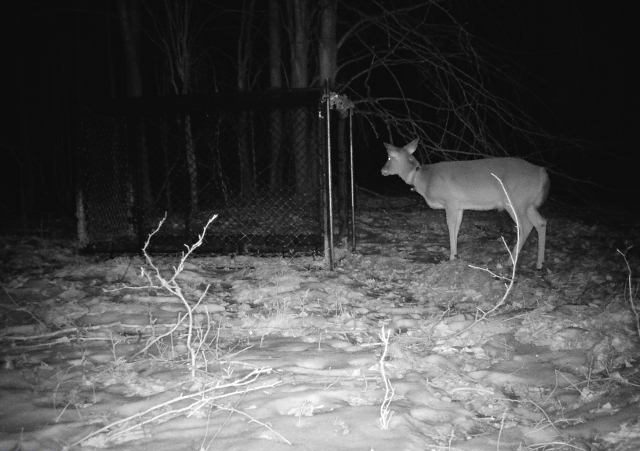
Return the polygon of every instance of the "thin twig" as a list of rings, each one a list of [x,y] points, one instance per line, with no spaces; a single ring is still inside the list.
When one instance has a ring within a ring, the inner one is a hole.
[[[385,329],[383,324],[379,337],[384,346],[379,361],[379,371],[385,388],[385,392],[383,400],[380,406],[380,414],[379,423],[382,430],[387,430],[394,412],[389,409],[389,407],[393,399],[395,393],[395,389],[392,385],[386,373],[385,366],[385,362],[388,351],[389,340],[391,331]]]
[[[635,318],[636,332],[640,338],[640,315],[638,309],[636,305],[633,287],[632,282],[632,271],[630,265],[628,261],[627,256],[628,251],[633,247],[629,246],[623,253],[620,249],[615,249],[622,257],[625,263],[627,270],[627,287],[629,294],[628,302],[631,310]]]
[[[244,387],[256,381],[260,375],[271,373],[272,368],[259,368],[249,373],[243,377],[235,381],[225,384],[215,385],[188,395],[181,395],[156,405],[152,406],[145,410],[113,422],[108,424],[101,428],[88,434],[70,445],[68,446],[71,448],[75,447],[100,434],[112,430],[118,426],[139,418],[163,408],[168,407],[178,402],[189,400],[197,400],[186,408],[175,409],[154,416],[154,417],[126,428],[126,429],[113,434],[109,439],[112,439],[168,414],[172,413],[177,414],[188,410],[199,404],[201,399],[208,393],[234,387]],[[217,400],[250,392],[274,387],[280,385],[281,381],[277,380],[272,382],[253,387],[247,387],[242,390],[237,390],[207,398],[208,401]]]
[[[458,331],[444,338],[449,339],[460,335],[466,332],[485,319],[504,305],[513,287],[516,275],[516,270],[519,254],[521,236],[520,235],[520,225],[517,214],[513,205],[510,197],[501,179],[493,173],[491,174],[499,183],[506,197],[508,207],[513,213],[516,225],[516,238],[515,251],[513,254],[503,238],[503,242],[511,260],[512,266],[511,277],[507,278],[508,282],[504,293],[500,300],[490,309],[486,311],[480,310],[481,314],[472,323]],[[489,269],[480,268],[472,265],[468,265],[472,268],[484,270],[493,274]]]
[[[225,410],[230,412],[239,414],[244,416],[250,420],[250,423],[253,422],[258,424],[267,429],[281,439],[285,443],[290,446],[293,444],[281,434],[273,429],[271,426],[265,423],[258,420],[254,417],[241,410],[226,406],[214,403],[213,406],[214,406],[221,410]]]

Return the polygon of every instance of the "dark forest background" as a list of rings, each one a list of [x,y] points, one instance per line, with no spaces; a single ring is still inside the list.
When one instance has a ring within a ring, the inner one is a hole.
[[[637,53],[628,2],[598,3],[576,1],[430,1],[182,0],[178,1],[146,0],[25,0],[5,6],[1,21],[3,115],[0,139],[0,213],[4,223],[27,223],[57,218],[73,219],[76,178],[75,132],[78,107],[104,99],[211,94],[320,87],[327,78],[335,91],[347,95],[354,103],[357,185],[379,193],[402,188],[397,180],[384,180],[378,173],[386,157],[382,142],[401,143],[420,135],[423,146],[420,157],[423,161],[484,155],[517,154],[550,167],[556,194],[590,203],[620,204],[636,212],[637,175],[635,131],[638,81],[632,71]]]

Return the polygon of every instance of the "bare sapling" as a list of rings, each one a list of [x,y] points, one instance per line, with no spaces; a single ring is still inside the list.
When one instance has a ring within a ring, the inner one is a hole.
[[[216,219],[218,215],[214,214],[203,227],[202,233],[198,235],[198,240],[190,246],[185,244],[186,252],[183,252],[179,261],[177,267],[173,267],[173,275],[168,279],[164,277],[159,269],[147,252],[149,246],[152,238],[161,228],[166,219],[166,212],[164,216],[157,226],[148,236],[142,250],[148,266],[152,269],[149,273],[145,268],[141,268],[141,276],[147,279],[148,283],[148,287],[162,289],[167,291],[178,298],[185,307],[186,313],[180,317],[173,328],[167,332],[150,340],[141,351],[136,354],[141,354],[163,338],[170,335],[187,319],[187,328],[186,347],[189,353],[190,361],[191,377],[195,379],[197,366],[197,356],[201,346],[194,346],[193,340],[194,334],[194,317],[193,313],[203,300],[208,292],[210,285],[208,284],[193,306],[186,299],[182,289],[177,280],[177,278],[184,269],[184,265],[187,260],[196,249],[202,245],[207,230],[211,223]]]
[[[380,406],[380,412],[379,423],[381,429],[386,430],[389,428],[390,422],[394,412],[389,407],[393,399],[395,392],[395,390],[390,381],[385,369],[385,361],[388,353],[388,349],[391,331],[385,329],[383,324],[379,337],[383,345],[383,351],[381,354],[379,362],[379,369],[381,377],[385,390],[383,400]]]

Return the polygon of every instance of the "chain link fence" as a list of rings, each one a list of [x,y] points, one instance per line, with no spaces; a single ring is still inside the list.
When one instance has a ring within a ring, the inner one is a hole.
[[[136,99],[121,103],[106,103],[82,110],[79,117],[77,211],[79,240],[86,251],[118,253],[140,251],[147,237],[166,213],[167,219],[149,247],[152,252],[177,252],[196,239],[206,221],[214,214],[219,214],[208,231],[201,252],[260,254],[323,254],[326,216],[324,212],[325,137],[326,119],[318,114],[322,93],[313,89],[300,92],[275,93],[259,96],[252,95],[218,96],[205,99],[173,98],[148,100]]]

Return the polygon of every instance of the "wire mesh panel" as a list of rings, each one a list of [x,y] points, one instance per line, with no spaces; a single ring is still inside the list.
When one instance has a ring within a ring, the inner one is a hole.
[[[209,252],[265,254],[323,252],[322,179],[322,158],[323,126],[317,115],[321,94],[315,90],[297,93],[273,93],[261,96],[223,96],[204,99],[179,98],[131,101],[125,104],[104,104],[82,113],[78,140],[79,192],[86,224],[84,248],[91,251],[139,251],[149,233],[166,213],[167,218],[162,228],[152,241],[151,250],[157,252],[174,252],[183,250],[183,243],[192,243],[210,216],[218,214],[201,249]]]

